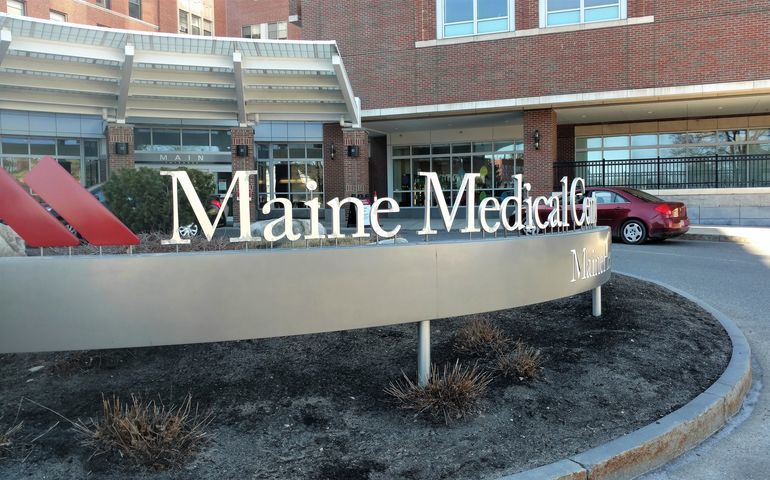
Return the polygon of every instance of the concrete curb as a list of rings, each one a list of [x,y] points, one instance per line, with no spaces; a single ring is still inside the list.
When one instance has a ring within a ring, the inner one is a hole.
[[[683,407],[651,424],[607,443],[560,461],[531,470],[503,477],[499,480],[522,480],[631,479],[655,469],[693,448],[721,429],[728,420],[740,410],[744,397],[750,388],[752,379],[750,347],[745,337],[733,321],[720,312],[696,297],[664,283],[623,272],[615,272],[637,279],[650,282],[672,291],[697,304],[716,318],[726,330],[732,343],[732,355],[729,364],[719,379],[705,391]]]

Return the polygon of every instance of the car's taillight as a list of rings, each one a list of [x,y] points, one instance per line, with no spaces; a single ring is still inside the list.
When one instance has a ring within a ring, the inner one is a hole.
[[[221,208],[221,201],[218,199],[213,199],[211,203],[218,208]]]
[[[656,205],[655,210],[658,212],[667,217],[671,216],[672,212],[672,211],[669,205],[665,204],[661,204],[657,206]]]

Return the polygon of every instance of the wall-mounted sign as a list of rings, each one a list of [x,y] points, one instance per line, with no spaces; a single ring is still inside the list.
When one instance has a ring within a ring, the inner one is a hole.
[[[193,153],[177,152],[134,152],[135,163],[159,163],[182,164],[224,163],[231,163],[231,153],[211,153],[197,152]]]

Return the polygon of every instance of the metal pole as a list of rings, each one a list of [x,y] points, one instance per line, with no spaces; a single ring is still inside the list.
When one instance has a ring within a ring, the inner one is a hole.
[[[600,317],[602,314],[601,285],[592,290],[592,315],[595,317]]]
[[[418,386],[427,386],[430,372],[430,321],[421,321],[418,325]]]

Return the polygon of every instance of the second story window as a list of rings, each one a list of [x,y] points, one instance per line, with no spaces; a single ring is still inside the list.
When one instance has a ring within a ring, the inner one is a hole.
[[[242,37],[245,38],[257,39],[261,38],[261,27],[258,23],[257,25],[247,25],[242,27]]]
[[[287,22],[275,22],[268,24],[268,39],[288,39],[287,28]]]
[[[66,22],[67,20],[66,14],[54,10],[50,10],[49,12],[49,16],[50,20],[56,21],[59,22]]]
[[[138,19],[142,19],[142,7],[141,0],[128,0],[128,4],[129,10],[128,12],[131,17]]]
[[[438,0],[438,34],[439,38],[474,35],[510,31],[515,30],[514,13],[514,0]]]
[[[626,0],[540,0],[540,27],[546,27],[622,19],[626,17]]]
[[[188,33],[189,31],[188,13],[187,12],[183,10],[179,10],[179,32],[182,33]]]
[[[10,15],[14,15],[21,16],[25,15],[25,5],[23,1],[11,0],[7,0],[7,13]]]
[[[96,0],[96,5],[109,9],[111,9],[111,0]]]

